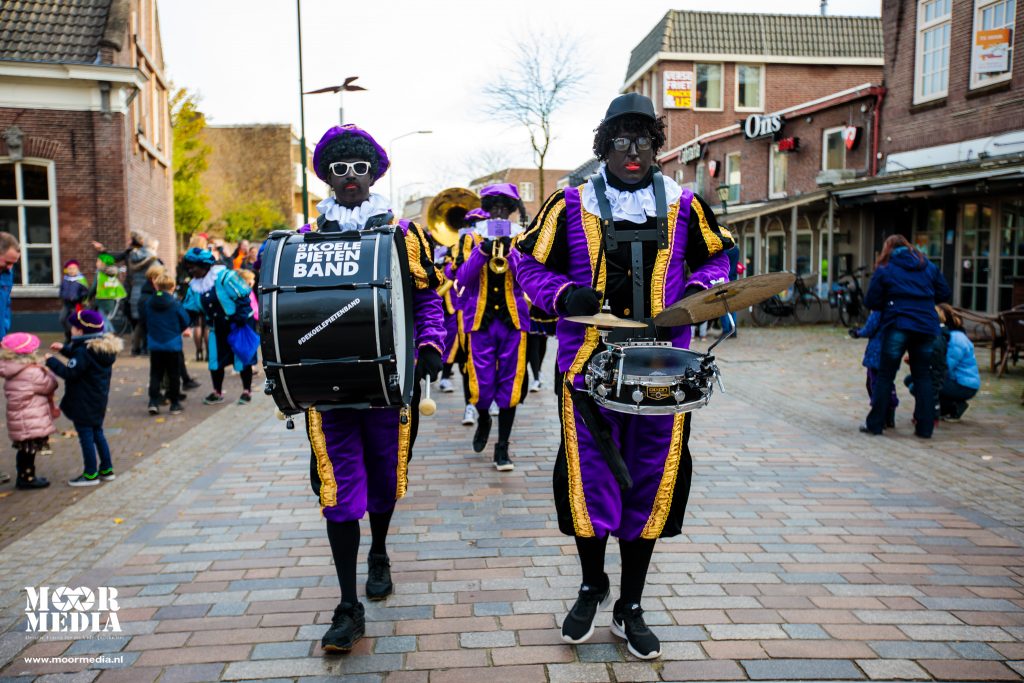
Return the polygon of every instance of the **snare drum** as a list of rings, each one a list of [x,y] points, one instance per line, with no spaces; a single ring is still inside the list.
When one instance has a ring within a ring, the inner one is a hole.
[[[661,415],[683,413],[704,407],[710,401],[713,385],[719,373],[712,357],[672,346],[669,342],[639,340],[620,344],[606,343],[606,349],[594,355],[588,365],[585,375],[585,390],[600,405],[614,411],[635,414]]]
[[[264,251],[260,281],[260,331],[267,390],[283,413],[293,414],[315,406],[378,407],[408,405],[412,394],[414,374],[412,292],[403,231],[394,225],[357,232],[310,233],[273,232]]]

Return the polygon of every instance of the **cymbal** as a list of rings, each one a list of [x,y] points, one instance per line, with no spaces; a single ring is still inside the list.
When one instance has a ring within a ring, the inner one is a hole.
[[[606,328],[642,328],[647,327],[646,323],[635,321],[634,320],[621,318],[611,313],[604,312],[590,316],[576,316],[566,317],[565,319],[572,322]]]
[[[728,301],[728,311],[735,312],[760,303],[789,288],[795,282],[795,274],[786,272],[779,272],[746,277],[735,281],[722,283],[673,303],[654,318],[655,326],[670,327],[700,323],[725,315]]]

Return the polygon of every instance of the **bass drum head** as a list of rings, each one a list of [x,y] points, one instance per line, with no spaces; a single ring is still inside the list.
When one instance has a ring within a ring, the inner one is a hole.
[[[414,364],[413,333],[414,329],[412,288],[404,233],[400,227],[396,227],[391,245],[390,271],[389,275],[391,283],[392,329],[394,337],[394,346],[396,361],[396,370],[401,391],[403,404],[411,403],[415,375]]]

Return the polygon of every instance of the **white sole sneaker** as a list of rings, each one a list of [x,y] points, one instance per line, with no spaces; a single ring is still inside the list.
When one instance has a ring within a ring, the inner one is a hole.
[[[597,615],[603,610],[608,608],[612,601],[611,591],[610,588],[604,599],[600,602],[596,611],[594,619],[591,623],[589,631],[578,639],[573,639],[565,634],[561,634],[562,641],[571,644],[580,644],[589,640],[594,634],[596,627],[596,621]]]
[[[512,471],[515,469],[515,465],[511,462],[509,463],[500,465],[496,463],[494,465],[496,470],[504,472],[505,471]]]
[[[623,626],[619,625],[613,618],[610,629],[614,635],[626,641],[628,651],[634,656],[643,660],[648,660],[660,657],[661,653],[660,649],[645,655],[640,653],[634,649],[632,643],[630,643]]]

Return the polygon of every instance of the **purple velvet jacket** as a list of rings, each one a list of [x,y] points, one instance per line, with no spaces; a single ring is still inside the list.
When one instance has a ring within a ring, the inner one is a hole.
[[[480,246],[483,240],[479,236],[462,236],[459,243],[460,253],[456,276],[458,287],[462,288],[460,303],[463,313],[466,332],[478,331],[481,325],[486,304],[488,281],[501,277],[490,272],[488,265],[490,257],[483,252]],[[530,327],[529,306],[524,296],[523,289],[518,281],[517,274],[523,256],[512,248],[507,255],[508,265],[508,272],[503,278],[505,287],[504,302],[514,328],[523,331],[528,331]]]
[[[604,292],[607,273],[605,259],[597,263],[602,234],[599,217],[586,211],[581,205],[581,186],[558,190],[550,196],[530,227],[516,243],[514,250],[522,254],[517,269],[518,281],[536,307],[559,315],[556,327],[558,342],[557,364],[559,371],[576,376],[600,341],[596,328],[567,321],[558,305],[563,291],[571,285],[591,287],[597,270],[597,289]],[[669,231],[669,247],[658,251],[653,273],[646,293],[653,316],[682,297],[687,286],[695,285],[705,289],[728,279],[729,261],[725,251],[732,246],[731,234],[718,226],[714,216],[699,198],[684,189],[680,200],[668,207]],[[690,326],[672,328],[671,339],[674,346],[688,349],[691,333]],[[565,264],[558,268],[553,262]]]

